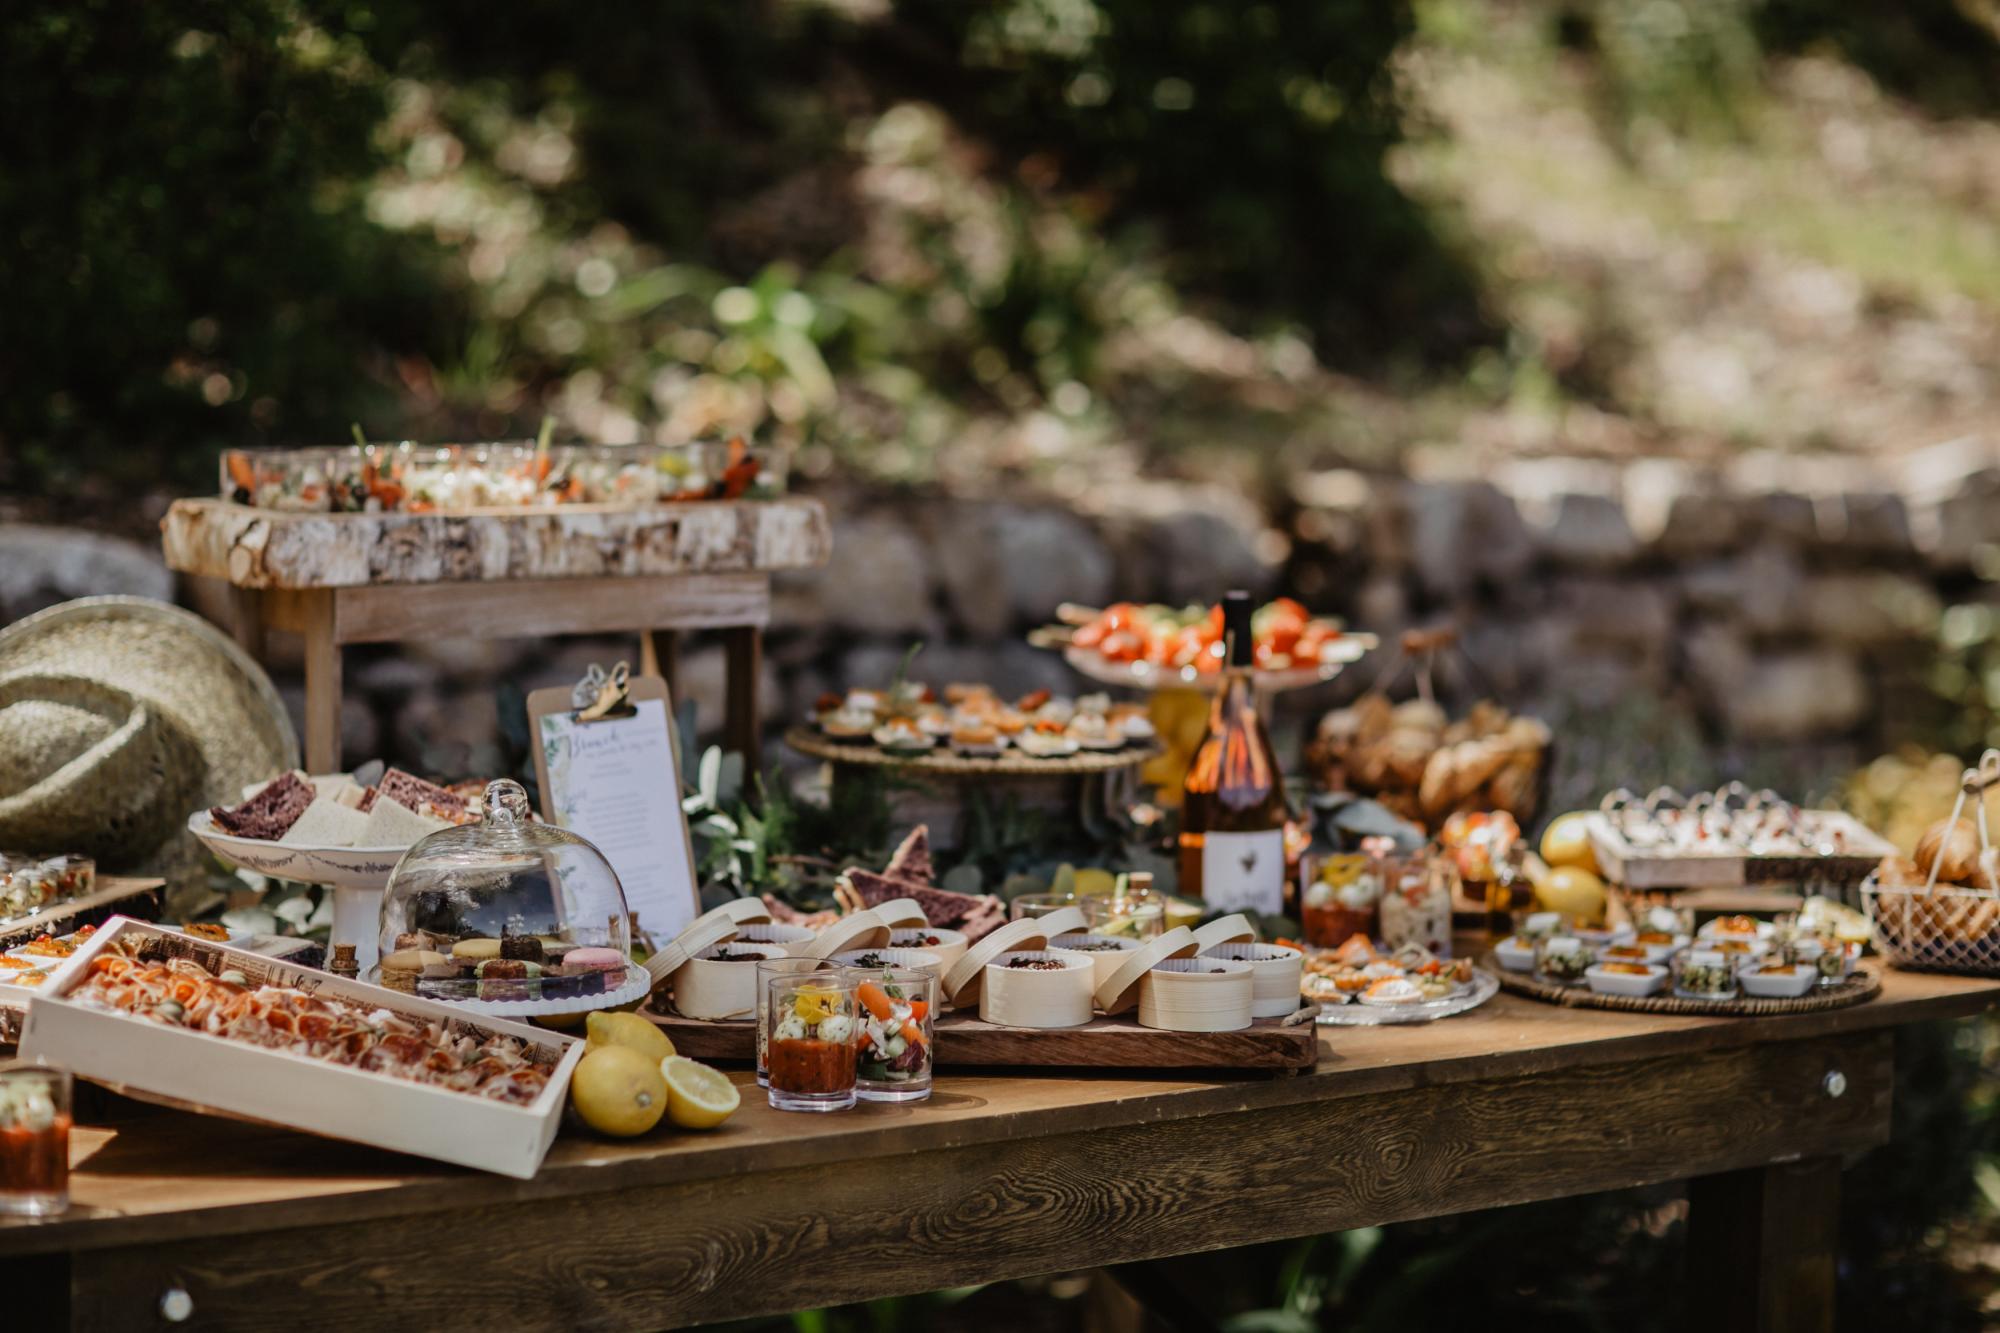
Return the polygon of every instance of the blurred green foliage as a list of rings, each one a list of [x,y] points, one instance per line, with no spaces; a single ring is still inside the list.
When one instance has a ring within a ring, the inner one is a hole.
[[[672,3],[605,10],[538,0],[507,6],[384,0],[266,0],[142,7],[31,2],[1,12],[9,164],[0,210],[15,238],[0,267],[20,310],[0,344],[2,484],[37,489],[191,482],[220,443],[340,440],[353,419],[377,436],[486,437],[518,431],[553,407],[570,433],[613,439],[743,428],[916,471],[975,422],[1070,431],[1084,443],[1173,393],[1171,367],[1107,354],[1118,341],[1160,336],[1191,302],[1261,339],[1307,331],[1331,357],[1359,365],[1451,353],[1483,332],[1470,280],[1383,170],[1400,130],[1390,62],[1414,23],[1404,4],[1252,5],[1045,0],[874,5]]]

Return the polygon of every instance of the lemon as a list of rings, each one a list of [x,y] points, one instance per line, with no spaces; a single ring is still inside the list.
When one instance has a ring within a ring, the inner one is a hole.
[[[669,1094],[659,1063],[626,1046],[610,1045],[587,1050],[575,1068],[570,1089],[571,1101],[586,1124],[600,1133],[617,1137],[639,1136],[653,1127],[667,1110]]]
[[[729,1079],[718,1071],[686,1057],[670,1056],[661,1062],[660,1070],[668,1091],[667,1117],[678,1127],[691,1130],[706,1130],[720,1125],[734,1113],[740,1104],[740,1095]]]
[[[1110,871],[1096,868],[1086,868],[1075,871],[1072,893],[1078,898],[1110,895],[1116,888],[1116,877]]]
[[[1588,812],[1571,812],[1555,818],[1544,832],[1540,846],[1540,854],[1551,867],[1574,867],[1598,876],[1602,872],[1587,834]]]
[[[589,1014],[586,1022],[587,1050],[616,1045],[627,1047],[655,1062],[676,1055],[676,1049],[660,1027],[637,1014],[628,1012],[596,1011]]]
[[[1580,922],[1602,922],[1608,895],[1605,883],[1591,871],[1571,866],[1552,867],[1534,879],[1538,903],[1543,909],[1561,913],[1564,917]]]
[[[799,1018],[808,1024],[816,1024],[834,1015],[837,1001],[831,993],[802,992],[796,995],[794,1002],[794,1011]]]

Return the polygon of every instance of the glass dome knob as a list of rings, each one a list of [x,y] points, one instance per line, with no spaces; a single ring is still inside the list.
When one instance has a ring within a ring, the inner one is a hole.
[[[531,814],[526,790],[517,782],[507,779],[500,779],[489,783],[482,796],[483,816],[487,824],[527,822]]]

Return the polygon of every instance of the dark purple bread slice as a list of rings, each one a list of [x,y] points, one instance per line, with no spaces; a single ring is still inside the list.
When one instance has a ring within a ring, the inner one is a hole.
[[[313,786],[294,772],[286,772],[250,799],[234,807],[213,807],[210,813],[218,827],[235,836],[274,841],[282,837],[311,804],[315,796]]]

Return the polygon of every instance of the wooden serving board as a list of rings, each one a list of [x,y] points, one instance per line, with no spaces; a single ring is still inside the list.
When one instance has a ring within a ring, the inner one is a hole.
[[[1482,967],[1493,974],[1507,992],[1570,1008],[1589,1008],[1710,1017],[1756,1017],[1817,1012],[1848,1007],[1872,1000],[1883,990],[1879,968],[1859,965],[1841,985],[1819,989],[1793,999],[1743,996],[1730,1000],[1691,1000],[1666,991],[1647,997],[1601,994],[1584,987],[1564,986],[1503,968],[1491,953],[1480,959]]]
[[[1009,749],[996,756],[977,757],[962,755],[941,747],[930,753],[893,754],[871,744],[835,742],[804,726],[787,730],[784,739],[787,745],[800,753],[839,765],[889,767],[910,773],[949,778],[980,778],[1009,775],[1035,777],[1087,776],[1137,767],[1160,755],[1160,749],[1153,745],[1128,747],[1113,751],[1083,751],[1064,757],[1037,758]]]
[[[1304,1018],[1255,1020],[1248,1029],[1217,1033],[1168,1032],[1142,1027],[1133,1017],[1097,1018],[1082,1027],[1063,1029],[1028,1029],[989,1024],[973,1014],[947,1013],[936,1022],[937,1064],[941,1067],[1115,1068],[1125,1070],[1233,1069],[1290,1075],[1316,1066],[1319,1039],[1308,1008]],[[749,1022],[706,1022],[648,1010],[640,1011],[666,1032],[678,1053],[700,1060],[755,1060],[755,1027]]]
[[[164,880],[155,878],[136,878],[100,875],[90,892],[56,903],[33,915],[13,920],[0,930],[0,949],[14,948],[44,934],[65,935],[85,924],[97,924],[117,913],[151,920],[160,910]]]

